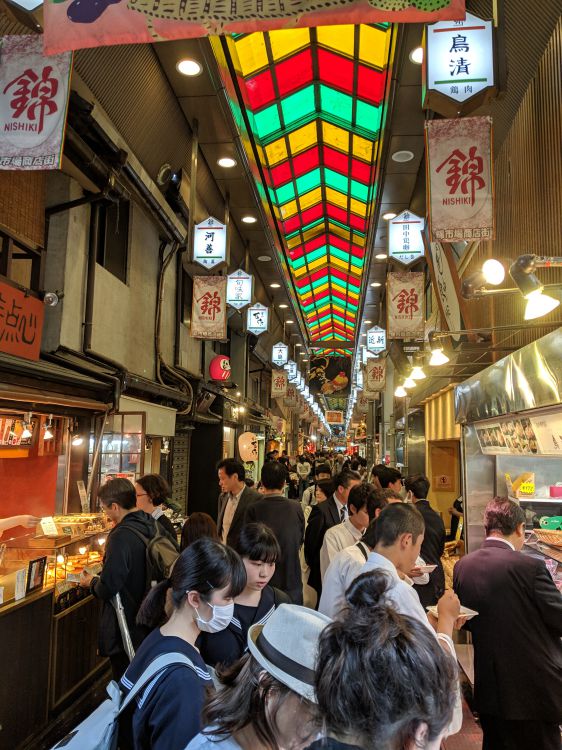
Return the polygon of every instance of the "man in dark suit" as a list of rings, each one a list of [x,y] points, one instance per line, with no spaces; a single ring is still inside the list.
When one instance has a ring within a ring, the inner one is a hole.
[[[562,747],[559,726],[562,722],[562,599],[541,557],[521,553],[524,543],[525,513],[518,504],[506,498],[495,498],[487,505],[484,517],[486,539],[481,548],[463,557],[454,567],[454,588],[463,605],[474,609],[480,613],[466,624],[473,637],[475,661],[475,701],[484,734],[483,750],[558,750]]]
[[[350,489],[361,483],[360,475],[353,471],[344,471],[335,477],[336,492],[325,501],[313,507],[309,517],[305,535],[304,552],[306,562],[310,568],[308,584],[317,591],[319,601],[321,593],[321,580],[320,553],[323,543],[325,534],[328,529],[346,520],[348,516],[347,511],[347,506]]]
[[[421,556],[426,564],[437,565],[436,569],[431,573],[427,584],[414,586],[424,607],[431,606],[437,603],[445,591],[445,578],[441,558],[444,552],[446,535],[444,523],[441,517],[431,506],[427,498],[430,487],[430,481],[423,474],[409,476],[405,481],[405,488],[407,492],[407,499],[414,503],[417,510],[422,514],[425,524],[425,534],[421,549]]]
[[[274,532],[281,549],[281,558],[276,561],[275,572],[270,581],[271,585],[280,589],[288,594],[294,604],[303,604],[302,576],[299,552],[303,542],[304,532],[304,514],[299,501],[286,498],[283,492],[285,484],[286,474],[284,466],[280,462],[273,461],[264,463],[261,472],[262,493],[259,500],[251,504],[246,511],[245,523],[262,522]]]
[[[261,496],[257,491],[247,487],[245,481],[245,469],[241,463],[232,458],[221,460],[217,467],[221,495],[219,496],[217,526],[219,537],[223,543],[233,546],[244,523],[244,519],[247,508]]]

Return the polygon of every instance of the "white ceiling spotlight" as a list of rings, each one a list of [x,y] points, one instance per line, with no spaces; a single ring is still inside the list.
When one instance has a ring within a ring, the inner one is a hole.
[[[415,158],[415,154],[410,150],[404,149],[402,150],[398,150],[392,154],[391,158],[394,162],[399,163],[406,163],[411,161]]]
[[[419,65],[423,63],[424,56],[424,52],[423,47],[419,46],[412,50],[409,54],[409,58],[412,63]]]
[[[271,257],[267,255],[261,255],[257,257],[257,260],[260,262],[269,262],[271,261]]]
[[[246,215],[241,218],[243,223],[249,224],[253,224],[257,222],[257,218],[251,215]]]
[[[236,160],[230,157],[222,157],[218,159],[217,163],[220,167],[228,169],[231,168],[235,167],[237,164]]]
[[[178,72],[185,76],[194,77],[200,75],[202,71],[202,67],[200,63],[195,60],[186,58],[181,60],[176,64],[176,68]]]
[[[378,260],[386,260],[388,256],[387,255],[386,253],[379,253],[375,255],[375,259]]]
[[[388,221],[395,218],[397,216],[396,212],[394,212],[390,211],[392,212],[387,212],[383,214],[382,218],[384,219],[382,220]]]

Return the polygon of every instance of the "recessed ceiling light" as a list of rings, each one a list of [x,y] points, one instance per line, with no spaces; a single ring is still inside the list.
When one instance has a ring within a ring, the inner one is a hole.
[[[382,215],[383,220],[388,221],[395,218],[398,215],[394,212],[388,212]]]
[[[362,333],[361,336],[362,337],[366,337],[367,335],[366,333]]]
[[[380,260],[384,260],[388,257],[386,253],[379,253],[375,255],[375,259]]]
[[[271,282],[270,287],[276,289],[280,288],[281,285],[277,283],[272,283]]]
[[[398,150],[392,154],[391,159],[398,163],[406,163],[414,159],[415,155],[412,151],[408,150]]]
[[[306,359],[303,359],[302,362],[307,362],[310,360]]]
[[[281,309],[287,309],[288,307],[288,305],[286,304],[280,304],[277,306]]]
[[[261,255],[257,257],[257,260],[260,262],[269,262],[271,261],[271,257],[267,255]]]
[[[298,347],[302,347],[302,344],[300,343],[296,343],[295,346]]]
[[[409,59],[415,64],[422,64],[424,55],[423,47],[419,46],[412,50],[409,54]]]
[[[364,324],[368,325],[372,323],[372,321],[370,320],[364,320],[364,322],[363,320]]]
[[[248,224],[253,224],[257,222],[257,220],[254,216],[248,215],[242,217],[242,222]]]
[[[237,164],[236,160],[230,157],[223,157],[218,159],[217,164],[222,167],[225,168],[232,168],[236,166]]]
[[[291,319],[287,320],[286,319],[286,324],[292,324],[295,322]]]
[[[370,286],[375,287],[380,287],[382,286],[381,282],[374,282],[370,284],[372,285]]]
[[[195,60],[191,59],[181,59],[176,65],[177,71],[183,75],[192,77],[197,76],[202,73],[202,67],[200,63]]]

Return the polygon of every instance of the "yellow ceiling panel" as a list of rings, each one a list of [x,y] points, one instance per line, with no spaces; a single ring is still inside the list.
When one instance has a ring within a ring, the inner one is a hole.
[[[310,43],[310,32],[309,28],[302,28],[300,29],[293,29],[270,31],[269,36],[273,56],[276,61],[289,55],[306,46]]]
[[[327,47],[337,52],[353,57],[354,53],[355,37],[355,26],[351,25],[339,25],[335,26],[321,26],[317,27],[317,39],[319,44]]]
[[[348,201],[346,196],[339,192],[331,188],[326,187],[326,197],[327,201],[346,210]]]
[[[357,135],[353,135],[353,155],[369,163],[372,161],[373,149],[373,144],[372,142]]]
[[[311,207],[322,201],[322,191],[320,187],[319,187],[299,197],[299,201],[301,209],[301,211]]]
[[[236,41],[236,51],[240,64],[242,74],[246,77],[254,73],[259,70],[268,66],[268,60],[266,47],[263,33],[255,33],[241,38]]]
[[[362,25],[360,28],[360,33],[359,54],[361,61],[382,70],[388,63],[390,36],[387,31],[372,26]]]
[[[285,140],[284,138],[280,138],[265,147],[265,152],[267,157],[267,161],[270,167],[271,167],[284,160],[287,158],[287,150]]]
[[[295,131],[290,134],[289,137],[290,148],[293,155],[295,155],[309,148],[317,142],[317,130],[315,122],[312,122]]]
[[[349,139],[350,135],[349,131],[326,122],[322,123],[323,136],[324,140],[328,145],[345,152],[349,152]]]

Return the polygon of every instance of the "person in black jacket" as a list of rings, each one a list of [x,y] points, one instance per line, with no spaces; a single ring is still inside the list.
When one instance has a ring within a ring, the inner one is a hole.
[[[165,479],[161,476],[156,474],[148,474],[140,478],[135,485],[137,507],[153,517],[159,524],[162,530],[172,541],[179,551],[177,536],[177,532],[169,518],[165,515],[162,506],[170,495],[171,491],[169,486]]]
[[[103,601],[98,639],[99,655],[109,656],[115,681],[121,677],[129,663],[124,647],[115,610],[111,602],[116,593],[120,594],[133,646],[137,648],[149,631],[136,624],[136,616],[147,589],[146,572],[146,546],[135,530],[150,540],[155,535],[156,523],[148,514],[136,507],[135,487],[126,479],[114,478],[100,488],[98,495],[103,511],[115,525],[107,537],[103,566],[100,576],[93,576],[83,571],[79,585],[89,589],[93,595]]]
[[[247,636],[249,628],[255,624],[264,625],[279,605],[283,603],[290,603],[290,599],[284,592],[268,585],[275,571],[276,563],[281,554],[279,544],[271,529],[260,523],[250,523],[243,527],[238,537],[235,549],[242,559],[246,572],[246,587],[234,600],[234,615],[226,629],[216,633],[201,633],[197,645],[206,664],[213,667],[217,665],[229,666],[243,656],[247,649]]]
[[[518,504],[506,498],[494,498],[486,507],[484,518],[486,538],[481,548],[460,559],[454,567],[454,589],[464,605],[480,613],[464,625],[472,634],[475,662],[475,701],[484,734],[483,750],[559,750],[562,746],[559,727],[562,722],[562,596],[557,589],[542,559],[522,552],[525,536],[525,512]]]
[[[305,535],[304,550],[305,559],[310,568],[308,584],[317,591],[319,601],[321,590],[320,553],[326,531],[330,528],[346,520],[348,516],[347,505],[349,494],[352,487],[361,484],[361,478],[357,472],[346,471],[341,473],[334,479],[336,490],[328,500],[313,507],[309,517]]]
[[[425,534],[421,549],[421,556],[426,564],[437,565],[436,569],[431,573],[427,584],[414,586],[424,607],[431,606],[437,603],[445,591],[445,577],[441,558],[444,552],[446,535],[444,523],[440,515],[432,509],[427,497],[430,487],[430,482],[423,474],[408,476],[405,481],[405,488],[411,501],[424,518],[425,526]]]
[[[223,543],[234,546],[240,530],[244,524],[245,514],[249,505],[259,499],[260,495],[256,490],[247,487],[245,480],[245,470],[243,465],[233,458],[228,458],[219,462],[217,467],[218,477],[221,493],[218,500],[218,507],[217,526],[219,538]]]
[[[246,512],[246,523],[262,522],[272,530],[279,543],[281,555],[276,564],[275,572],[271,579],[271,584],[285,592],[294,604],[303,604],[302,578],[299,552],[304,539],[304,514],[299,501],[286,498],[283,493],[286,473],[283,465],[278,462],[268,462],[263,465],[261,473],[262,493],[261,498],[249,506]]]

